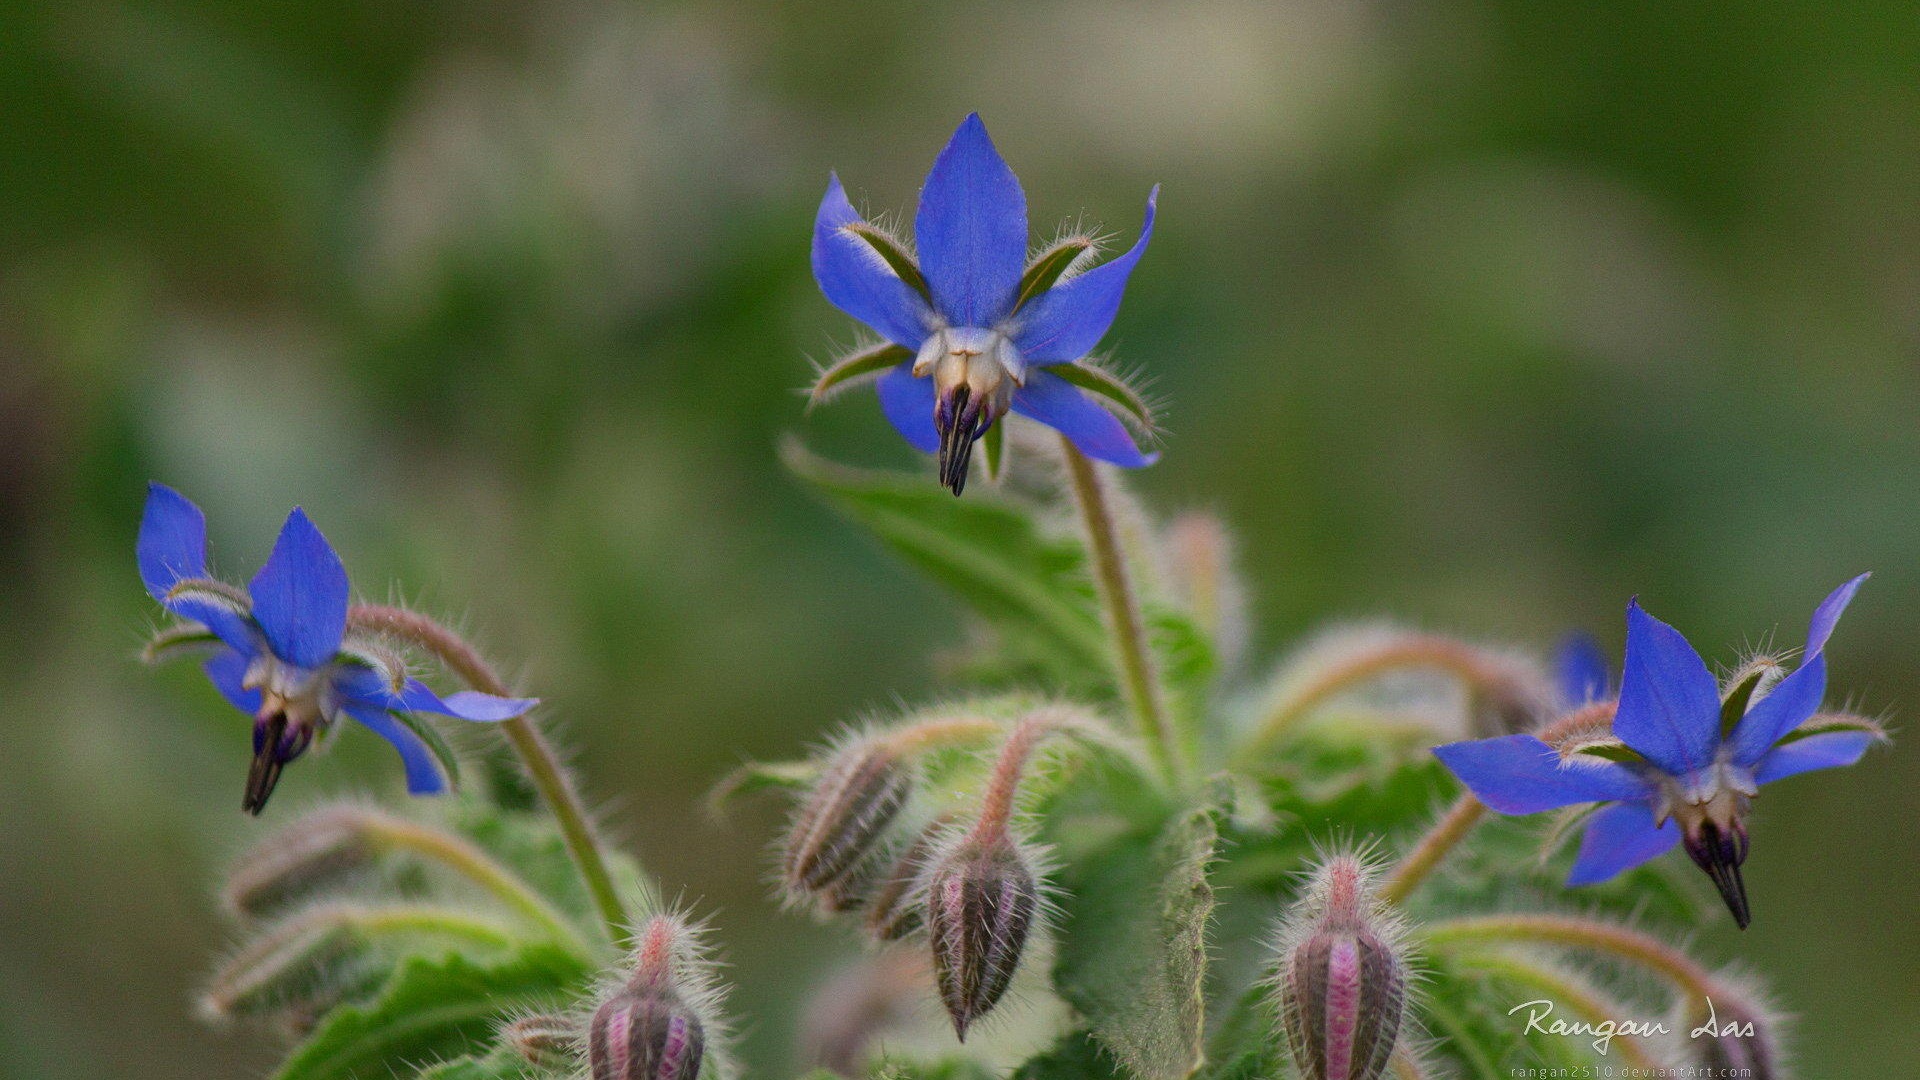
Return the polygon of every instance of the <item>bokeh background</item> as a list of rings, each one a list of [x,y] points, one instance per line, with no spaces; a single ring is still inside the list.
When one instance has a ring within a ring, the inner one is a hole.
[[[1920,699],[1920,367],[1920,29],[1908,0],[1651,2],[1392,0],[884,4],[142,0],[11,0],[0,23],[0,1077],[206,1079],[262,1075],[275,1055],[259,1033],[200,1027],[190,992],[225,937],[209,898],[220,864],[263,827],[238,813],[248,730],[188,668],[153,674],[133,659],[153,613],[135,578],[131,547],[146,479],[164,478],[207,507],[222,567],[249,574],[290,504],[303,503],[342,549],[361,589],[461,617],[553,707],[615,829],[659,876],[718,918],[756,1067],[786,1067],[796,998],[850,946],[773,908],[761,884],[771,807],[716,826],[697,807],[705,787],[743,756],[786,756],[839,721],[938,689],[932,653],[962,638],[956,609],[799,490],[774,455],[787,431],[838,457],[918,467],[864,394],[805,418],[794,390],[851,329],[815,292],[805,262],[811,214],[831,167],[867,207],[910,210],[920,176],[958,119],[978,108],[1025,182],[1039,232],[1070,218],[1132,236],[1149,185],[1164,183],[1160,229],[1110,341],[1168,402],[1166,460],[1138,480],[1159,507],[1216,509],[1235,522],[1268,648],[1331,618],[1393,614],[1423,625],[1545,646],[1567,627],[1590,627],[1616,650],[1631,593],[1728,660],[1772,632],[1796,644],[1811,606],[1845,575],[1876,569],[1834,648],[1838,692],[1896,719]],[[1761,803],[1750,876],[1759,921],[1745,935],[1710,929],[1704,946],[1765,971],[1795,1014],[1809,1077],[1920,1076],[1918,755],[1902,746],[1848,772],[1784,783]],[[341,790],[395,791],[386,748],[351,731],[328,761],[292,769],[270,816]]]

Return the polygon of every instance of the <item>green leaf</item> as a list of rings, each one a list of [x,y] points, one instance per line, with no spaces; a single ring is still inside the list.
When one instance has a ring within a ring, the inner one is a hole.
[[[1152,432],[1156,429],[1152,408],[1145,398],[1118,376],[1088,363],[1077,362],[1050,366],[1044,369],[1077,387],[1101,398],[1115,407],[1143,431]]]
[[[537,813],[501,810],[474,796],[442,800],[448,824],[515,872],[578,926],[598,926],[597,908],[584,887],[563,840],[551,820]],[[636,895],[651,888],[643,872],[627,854],[608,852],[609,869],[624,895]]]
[[[1064,920],[1055,979],[1057,991],[1086,1019],[1095,1038],[1133,1075],[1149,1080],[1178,1080],[1192,1074],[1202,1061],[1207,928],[1215,899],[1208,877],[1218,837],[1213,809],[1202,807],[1175,816],[1156,837],[1131,836],[1069,867],[1062,875]]]
[[[913,353],[904,347],[893,343],[885,343],[851,354],[822,370],[809,394],[809,408],[833,397],[836,391],[850,386],[864,377],[878,374],[912,358]]]
[[[525,1060],[509,1049],[501,1048],[481,1056],[465,1056],[447,1060],[425,1067],[415,1074],[416,1080],[518,1080],[533,1075]]]
[[[1272,996],[1265,986],[1257,986],[1243,992],[1221,1021],[1211,1040],[1208,1064],[1202,1075],[1208,1080],[1267,1080],[1284,1075],[1285,1052],[1281,1025],[1272,1003]]]
[[[1038,642],[1069,665],[1103,673],[1109,668],[1107,645],[1093,591],[1085,570],[1085,550],[1077,540],[1043,534],[1031,509],[990,492],[960,500],[921,477],[849,469],[823,460],[791,442],[784,449],[786,464],[850,517],[868,527],[889,548],[930,575],[991,622]]]
[[[989,427],[982,437],[982,447],[985,465],[989,480],[997,482],[1001,477],[1004,469],[1005,449],[1005,423],[996,423]]]
[[[884,231],[866,222],[856,221],[843,226],[842,230],[868,244],[902,280],[912,287],[931,305],[932,299],[928,285],[917,263],[899,242]]]
[[[224,645],[217,636],[199,623],[187,622],[166,627],[156,632],[143,648],[141,658],[147,664],[158,664],[181,658],[206,654],[217,650]]]
[[[1089,237],[1073,236],[1061,240],[1036,255],[1023,272],[1015,305],[1015,312],[1036,297],[1052,288],[1066,271],[1079,259],[1093,250],[1095,245]]]
[[[1119,1071],[1113,1055],[1104,1052],[1098,1040],[1089,1032],[1081,1031],[1066,1036],[1051,1049],[1024,1062],[1010,1080],[1124,1080],[1125,1074]]]
[[[737,767],[720,780],[707,795],[708,808],[717,816],[724,814],[727,807],[740,797],[766,791],[799,791],[808,789],[819,776],[820,765],[812,760],[778,762],[747,762]]]
[[[385,1080],[398,1062],[440,1059],[472,1052],[487,1043],[499,1019],[517,1009],[553,1005],[581,992],[590,973],[578,957],[558,946],[539,944],[524,946],[501,960],[483,964],[455,954],[434,958],[416,956],[404,959],[377,998],[368,1003],[347,1005],[332,1011],[275,1075],[281,1080]]]

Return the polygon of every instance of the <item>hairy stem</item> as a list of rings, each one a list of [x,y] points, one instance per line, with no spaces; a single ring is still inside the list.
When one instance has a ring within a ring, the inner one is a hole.
[[[1578,980],[1566,974],[1509,955],[1490,953],[1476,953],[1471,961],[1475,970],[1494,973],[1528,985],[1545,994],[1556,1003],[1563,1003],[1590,1022],[1599,1024],[1623,1014],[1621,1008]],[[1630,1065],[1655,1076],[1663,1066],[1642,1044],[1630,1036],[1618,1044]]]
[[[614,944],[624,950],[630,943],[627,917],[585,807],[551,745],[529,719],[522,715],[499,724],[535,787],[561,827],[563,839]],[[357,605],[349,610],[349,626],[394,636],[425,649],[473,689],[498,696],[512,696],[510,689],[473,646],[440,623],[416,612],[385,605]]]
[[[1381,898],[1390,903],[1402,903],[1433,870],[1473,829],[1484,817],[1486,806],[1470,793],[1463,795],[1395,867],[1380,891]]]
[[[1027,763],[1038,744],[1059,726],[1054,716],[1045,711],[1027,717],[1017,724],[1000,751],[983,793],[980,816],[972,831],[974,837],[982,840],[996,837],[1005,832],[1012,817],[1016,793]]]
[[[542,897],[518,876],[469,841],[445,832],[385,813],[367,812],[359,824],[367,836],[377,843],[414,852],[442,863],[486,890],[512,909],[548,930],[556,939],[585,954],[585,946],[575,929]]]
[[[1494,915],[1448,920],[1428,925],[1420,935],[1428,946],[1444,948],[1499,943],[1525,942],[1587,949],[1632,962],[1665,977],[1683,989],[1704,998],[1722,990],[1711,973],[1685,953],[1648,934],[1622,926],[1571,916],[1547,915]]]
[[[1061,444],[1070,482],[1087,536],[1098,591],[1114,645],[1122,694],[1154,761],[1169,778],[1177,778],[1181,767],[1180,754],[1174,743],[1163,691],[1149,649],[1146,627],[1104,483],[1094,463],[1062,436]]]
[[[1262,720],[1246,747],[1251,753],[1272,744],[1320,706],[1341,693],[1391,673],[1410,670],[1438,671],[1455,677],[1471,691],[1497,701],[1522,707],[1538,696],[1509,659],[1463,642],[1433,634],[1405,633],[1337,661],[1298,685],[1288,686],[1270,700]]]

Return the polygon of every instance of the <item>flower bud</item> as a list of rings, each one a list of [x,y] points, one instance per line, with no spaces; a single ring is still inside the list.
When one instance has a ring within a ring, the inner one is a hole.
[[[545,1068],[561,1068],[573,1063],[579,1050],[579,1032],[575,1021],[567,1017],[539,1014],[520,1017],[503,1026],[500,1033],[502,1041],[528,1063]]]
[[[937,985],[958,1037],[963,1041],[969,1027],[998,1003],[1012,980],[1039,905],[1037,882],[1026,858],[1003,829],[984,838],[969,832],[935,865],[930,879],[926,915]]]
[[[641,930],[630,976],[604,996],[588,1023],[586,1040],[592,1080],[697,1080],[713,1036],[714,991],[705,972],[696,930],[673,916],[656,916]]]
[[[1695,1015],[1698,1025],[1685,1030],[1699,1055],[1703,1076],[1743,1077],[1752,1080],[1777,1080],[1786,1075],[1777,1017],[1758,996],[1745,993],[1740,986],[1723,984],[1716,989],[1723,992],[1708,997]]]
[[[950,827],[950,821],[944,820],[934,822],[920,832],[886,871],[876,879],[869,895],[866,915],[863,921],[866,930],[877,942],[898,941],[919,931],[924,925],[925,905],[916,902],[915,888],[930,864],[943,831]]]
[[[1352,855],[1335,855],[1319,867],[1308,890],[1283,927],[1280,944],[1281,964],[1275,983],[1290,1051],[1303,1080],[1376,1080],[1384,1074],[1396,1045],[1405,1010],[1409,970],[1397,929],[1371,893],[1366,865]]]
[[[231,913],[246,918],[265,916],[370,869],[378,854],[365,826],[371,813],[355,805],[333,805],[310,813],[245,853],[232,867],[222,891],[222,902]]]
[[[855,876],[913,793],[913,773],[883,740],[864,739],[852,743],[833,757],[795,815],[784,849],[783,874],[787,887],[797,895],[823,895]]]

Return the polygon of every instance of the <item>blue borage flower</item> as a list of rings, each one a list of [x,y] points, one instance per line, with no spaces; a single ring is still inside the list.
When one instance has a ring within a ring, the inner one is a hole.
[[[264,567],[244,590],[208,576],[205,518],[199,508],[171,488],[151,483],[137,542],[138,566],[150,595],[186,623],[163,631],[148,652],[156,657],[183,647],[216,650],[204,666],[208,677],[232,704],[255,717],[252,762],[242,808],[256,816],[265,806],[286,764],[299,756],[344,713],[392,743],[403,760],[409,792],[418,795],[442,793],[450,784],[430,731],[410,715],[429,711],[480,722],[503,721],[524,713],[537,702],[463,691],[443,698],[406,672],[405,663],[376,637],[348,630],[349,582],[340,558],[300,508],[292,510]]]
[[[1485,805],[1505,814],[1528,814],[1584,803],[1606,803],[1589,821],[1568,885],[1602,882],[1684,843],[1692,859],[1711,876],[1741,927],[1751,919],[1740,868],[1749,848],[1744,816],[1761,785],[1809,771],[1854,764],[1883,732],[1863,718],[1819,713],[1827,677],[1824,648],[1840,615],[1868,575],[1861,575],[1829,594],[1813,614],[1801,665],[1782,679],[1777,661],[1747,665],[1723,689],[1682,634],[1630,603],[1625,664],[1617,701],[1589,707],[1612,713],[1610,726],[1594,737],[1523,734],[1437,746],[1434,753]],[[1584,655],[1563,654],[1563,692],[1573,707],[1592,699],[1606,685],[1604,661],[1587,651]]]
[[[915,448],[938,455],[941,483],[959,495],[966,480],[972,448],[1010,410],[1054,428],[1090,457],[1127,467],[1148,466],[1157,456],[1141,450],[1126,425],[1087,390],[1150,430],[1152,414],[1138,394],[1116,377],[1084,361],[1114,321],[1128,276],[1150,242],[1158,187],[1149,196],[1141,235],[1131,249],[1105,264],[1079,272],[1092,255],[1092,239],[1070,236],[1027,259],[1027,211],[1020,183],[996,150],[977,114],[967,116],[937,159],[923,187],[915,220],[916,259],[903,243],[862,219],[833,175],[815,221],[811,268],[830,302],[878,332],[887,343],[844,358],[822,373],[815,398],[863,377],[874,377],[884,414]]]

